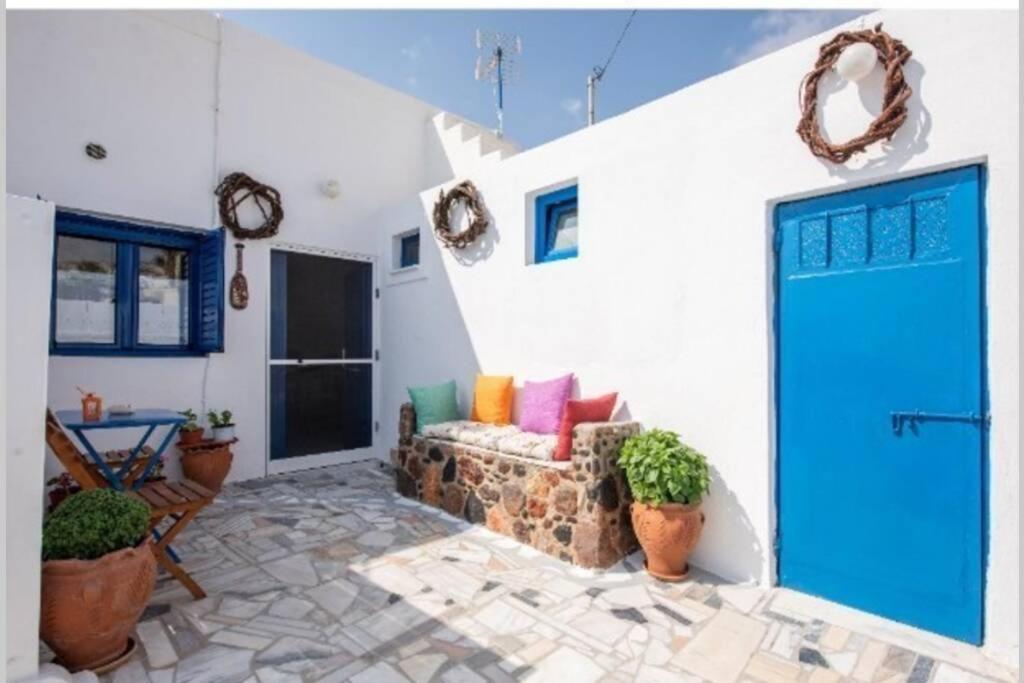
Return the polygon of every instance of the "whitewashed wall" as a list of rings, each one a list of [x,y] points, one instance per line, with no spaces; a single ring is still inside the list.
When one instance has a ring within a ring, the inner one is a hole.
[[[797,88],[827,36],[814,38],[498,164],[473,176],[495,221],[477,254],[456,259],[428,236],[436,188],[380,214],[370,225],[384,229],[380,249],[389,249],[388,235],[418,224],[426,231],[420,279],[392,279],[384,291],[384,411],[389,442],[396,438],[396,416],[408,385],[457,378],[463,404],[468,405],[474,371],[515,375],[518,382],[575,371],[583,396],[619,390],[626,414],[648,425],[674,429],[710,458],[715,480],[707,506],[708,522],[694,562],[731,579],[772,582],[774,514],[774,439],[771,215],[777,202],[980,161],[987,165],[989,376],[992,415],[990,525],[986,617],[986,649],[1013,666],[1018,654],[1019,444],[1018,287],[1019,170],[1018,31],[1015,13],[927,12],[886,12],[866,20],[868,27],[880,20],[915,52],[905,74],[914,89],[910,119],[886,148],[844,169],[814,159],[795,135]],[[543,265],[526,265],[533,219],[528,194],[576,178],[579,184],[580,258]],[[827,88],[825,126],[835,140],[860,133],[878,109],[881,75],[877,72],[861,87]]]
[[[240,169],[282,191],[285,218],[276,240],[246,243],[245,258],[250,291],[249,309],[240,312],[226,308],[225,353],[204,358],[51,358],[48,402],[57,409],[78,406],[77,384],[101,394],[108,403],[201,409],[204,371],[208,371],[206,406],[234,410],[240,439],[231,479],[262,477],[265,471],[266,339],[267,280],[270,244],[279,242],[373,254],[378,241],[366,224],[368,214],[451,176],[444,148],[430,137],[431,118],[440,110],[224,21],[218,70],[218,26],[214,15],[202,12],[9,12],[8,17],[8,102],[7,154],[8,190],[19,195],[41,196],[63,207],[202,228],[217,225],[212,191],[221,176]],[[330,177],[340,180],[341,197],[332,201],[319,192],[321,183]],[[109,157],[97,163],[82,152],[88,141],[105,145]],[[226,273],[234,272],[234,253],[229,243]]]
[[[4,603],[6,630],[6,680],[14,680],[34,674],[38,663],[38,644],[41,537],[38,531],[42,526],[44,471],[44,415],[46,403],[47,349],[51,276],[35,264],[52,260],[54,206],[50,203],[8,195],[5,217],[7,248],[4,262],[6,401],[4,409],[6,462],[4,474],[6,531],[5,544],[6,597]]]

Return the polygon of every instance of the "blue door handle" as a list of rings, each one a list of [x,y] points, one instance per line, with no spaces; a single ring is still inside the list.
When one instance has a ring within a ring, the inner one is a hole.
[[[916,410],[917,411],[894,411],[890,413],[893,433],[901,436],[904,424],[909,425],[911,430],[916,433],[918,422],[927,421],[952,422],[960,422],[978,425],[986,427],[990,424],[991,419],[989,415],[982,415],[975,413],[941,413]]]

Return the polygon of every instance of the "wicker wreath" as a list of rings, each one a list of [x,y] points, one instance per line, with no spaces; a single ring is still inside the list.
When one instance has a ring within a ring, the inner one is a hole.
[[[839,164],[845,162],[855,154],[864,151],[870,144],[882,140],[890,140],[896,131],[906,120],[908,113],[906,104],[913,91],[904,79],[902,67],[909,59],[912,53],[903,43],[882,30],[882,24],[878,24],[873,30],[841,32],[829,42],[821,46],[815,68],[805,76],[801,84],[799,100],[802,114],[797,130],[798,135],[808,146],[814,155]],[[836,63],[840,54],[846,47],[859,42],[867,43],[873,46],[886,73],[882,111],[863,134],[842,144],[830,144],[822,136],[818,119],[818,86],[821,79]]]
[[[245,173],[235,172],[224,178],[214,191],[218,198],[218,206],[221,220],[224,226],[229,228],[236,239],[262,239],[274,236],[284,216],[279,192],[274,188],[256,181]],[[251,197],[262,214],[264,221],[259,227],[251,229],[243,228],[239,223],[237,213],[238,206]]]
[[[433,210],[434,230],[438,238],[446,247],[462,249],[471,244],[486,231],[488,224],[486,210],[477,190],[471,181],[467,180],[456,185],[446,194],[442,188]],[[462,203],[472,217],[469,227],[457,233],[452,231],[450,224],[453,205]]]

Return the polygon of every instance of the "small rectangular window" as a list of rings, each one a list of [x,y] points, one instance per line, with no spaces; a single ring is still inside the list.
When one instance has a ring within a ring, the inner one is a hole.
[[[408,235],[401,239],[400,267],[403,268],[411,267],[419,264],[420,237],[418,232]]]
[[[223,284],[224,230],[197,230],[141,225],[59,210],[56,220],[56,241],[51,319],[51,352],[57,355],[198,355],[223,349]]]
[[[393,235],[392,240],[392,272],[416,267],[420,264],[420,234],[419,227]]]
[[[536,198],[535,227],[535,262],[540,263],[561,260],[578,256],[578,187],[575,185],[541,195]]]

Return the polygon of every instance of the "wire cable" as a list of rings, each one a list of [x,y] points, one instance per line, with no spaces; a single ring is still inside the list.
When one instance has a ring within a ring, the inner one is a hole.
[[[634,18],[638,11],[635,8],[630,14],[616,42],[603,67],[595,68],[595,75],[597,80],[601,79],[612,62],[625,36],[629,29]]]

